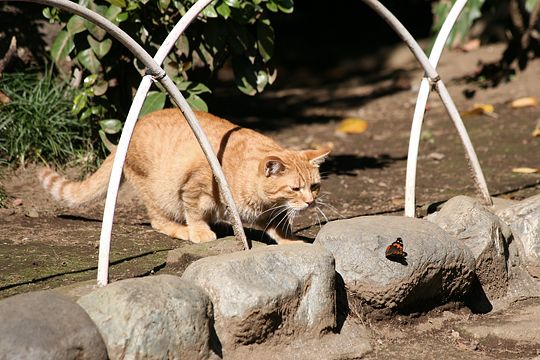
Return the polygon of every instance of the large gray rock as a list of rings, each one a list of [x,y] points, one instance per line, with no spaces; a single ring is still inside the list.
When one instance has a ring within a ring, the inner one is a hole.
[[[522,248],[521,255],[525,264],[529,266],[540,267],[540,194],[526,199],[514,205],[505,208],[498,211],[497,215],[511,227],[514,237],[520,244]]]
[[[83,309],[74,302],[59,294],[49,291],[41,291],[17,295],[0,301],[0,359],[19,360],[49,359],[66,360],[78,359],[82,360],[101,359],[107,359],[107,353],[105,345],[98,329]]]
[[[427,216],[428,220],[438,225],[443,229],[463,242],[472,252],[476,260],[476,272],[485,293],[492,299],[499,298],[506,295],[508,284],[508,241],[511,235],[511,229],[487,208],[474,199],[466,196],[456,196],[445,203],[438,212]]]
[[[98,327],[105,341],[111,359],[205,359],[212,355],[210,348],[210,339],[212,320],[212,307],[208,296],[198,287],[172,275],[160,275],[149,277],[125,280],[112,283],[80,298],[78,302],[88,313]]]
[[[217,335],[225,350],[232,349],[239,345],[264,342],[272,336],[277,339],[281,335],[305,334],[318,335],[335,327],[335,279],[334,260],[331,254],[322,248],[306,244],[293,244],[284,246],[271,246],[236,253],[205,258],[192,263],[184,272],[183,278],[194,282],[206,290],[213,301]]]
[[[424,220],[393,216],[369,216],[331,222],[325,225],[318,234],[315,243],[326,248],[335,256],[336,270],[342,277],[347,294],[349,308],[354,312],[363,313],[375,310],[389,309],[403,311],[414,311],[431,307],[464,296],[468,291],[474,278],[475,261],[472,254],[467,247],[436,225]],[[407,255],[402,262],[391,261],[385,257],[385,248],[398,238],[402,238]]]

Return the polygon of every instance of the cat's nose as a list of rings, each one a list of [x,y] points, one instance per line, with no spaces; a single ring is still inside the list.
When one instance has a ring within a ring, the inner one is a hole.
[[[305,203],[309,206],[311,206],[313,204],[314,200],[312,199],[310,200],[306,200]]]

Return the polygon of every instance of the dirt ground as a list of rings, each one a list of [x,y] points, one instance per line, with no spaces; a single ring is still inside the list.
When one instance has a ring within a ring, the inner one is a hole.
[[[316,211],[302,215],[295,224],[297,233],[313,240],[322,224],[328,220],[375,214],[400,215],[403,211],[406,162],[410,126],[419,83],[422,73],[405,47],[386,48],[383,69],[372,73],[373,62],[382,61],[379,55],[336,64],[333,69],[316,74],[306,74],[303,69],[280,69],[280,80],[276,87],[255,98],[243,97],[226,85],[217,89],[209,103],[213,112],[244,126],[253,128],[273,137],[287,147],[306,148],[329,142],[335,146],[332,155],[323,167],[323,215]],[[57,287],[95,278],[103,202],[91,208],[70,209],[54,202],[38,186],[34,165],[25,168],[1,170],[1,182],[10,197],[7,208],[0,209],[0,298],[23,292]],[[460,111],[470,109],[474,103],[494,104],[496,116],[474,115],[464,119],[484,172],[492,196],[518,200],[540,193],[540,173],[525,174],[511,171],[519,167],[540,168],[540,138],[531,135],[540,117],[540,107],[510,108],[510,102],[518,97],[533,96],[540,98],[540,60],[534,61],[511,82],[491,89],[478,89],[459,80],[475,71],[478,61],[489,62],[498,59],[504,48],[496,44],[467,53],[452,51],[443,55],[439,71]],[[472,338],[455,335],[457,325],[475,323],[505,314],[474,315],[465,309],[450,310],[423,315],[420,319],[398,318],[392,322],[368,324],[374,330],[373,351],[366,356],[370,359],[392,357],[408,359],[438,357],[444,359],[527,359],[538,355],[538,349],[517,342],[497,340],[480,342]],[[439,203],[459,194],[475,196],[475,190],[457,133],[436,94],[432,92],[423,129],[417,176],[417,215],[424,215]],[[166,264],[167,251],[180,246],[189,247],[189,243],[158,234],[151,229],[143,208],[130,188],[122,190],[116,214],[111,255],[111,280],[173,271]],[[361,134],[343,135],[335,131],[339,121],[348,117],[358,117],[368,121],[368,130]],[[68,175],[77,179],[78,169],[66,169]],[[476,90],[474,97],[465,98],[464,90]],[[261,234],[250,234],[253,240],[261,240]],[[219,234],[226,235],[231,230],[223,229]],[[527,305],[520,303],[516,311]]]

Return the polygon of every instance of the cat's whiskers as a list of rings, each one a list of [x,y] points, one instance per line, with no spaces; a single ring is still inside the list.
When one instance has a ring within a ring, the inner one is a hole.
[[[332,211],[340,218],[344,218],[344,215],[341,213],[333,206],[324,202],[322,198],[318,198],[316,201],[317,206],[318,205],[321,205],[326,207]]]
[[[271,216],[276,211],[279,210],[275,215],[271,217],[263,231],[266,232],[268,228],[273,222],[275,220],[281,215],[286,212],[286,214],[278,223],[275,227],[277,228],[282,221],[288,217],[289,206],[286,204],[283,205],[277,206],[274,212],[271,213]]]

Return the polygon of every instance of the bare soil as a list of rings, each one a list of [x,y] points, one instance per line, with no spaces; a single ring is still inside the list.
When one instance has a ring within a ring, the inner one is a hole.
[[[363,61],[338,63],[333,69],[315,74],[299,69],[280,69],[280,83],[260,96],[249,98],[232,91],[230,86],[218,87],[209,103],[213,112],[272,136],[285,146],[301,149],[331,142],[334,147],[332,155],[322,168],[324,175],[322,212],[315,211],[301,215],[295,224],[298,234],[313,240],[324,221],[373,214],[401,215],[403,209],[406,162],[410,127],[421,72],[405,47],[386,48],[383,70],[370,72],[374,61],[381,61],[378,57],[362,57]],[[41,289],[53,288],[95,278],[103,202],[89,208],[69,209],[51,200],[38,185],[33,164],[23,168],[2,170],[1,183],[10,197],[6,208],[0,210],[0,297]],[[482,166],[491,195],[498,197],[518,200],[540,193],[540,174],[515,173],[511,169],[521,167],[540,168],[540,138],[531,135],[540,117],[539,107],[512,109],[509,104],[514,99],[526,96],[540,97],[540,61],[535,60],[512,81],[491,89],[478,89],[459,80],[474,71],[478,61],[490,62],[498,59],[504,47],[495,44],[467,53],[452,51],[443,56],[439,70],[460,110],[468,110],[475,102],[495,105],[496,116],[474,115],[464,119]],[[538,347],[500,339],[480,341],[458,334],[454,324],[483,322],[483,317],[462,309],[433,312],[416,320],[410,317],[367,325],[373,329],[372,352],[366,356],[370,359],[393,357],[407,359],[429,358],[456,359],[523,359],[537,356]],[[443,106],[434,92],[430,98],[421,143],[417,182],[417,215],[424,215],[442,202],[458,194],[475,196],[475,191],[459,138]],[[142,206],[131,188],[121,191],[113,232],[111,280],[175,271],[166,265],[167,250],[179,247],[189,247],[191,243],[169,238],[152,230]],[[368,121],[370,127],[363,134],[343,135],[335,132],[338,122],[347,117],[359,117]],[[463,90],[477,90],[473,98],[465,98]],[[65,169],[72,178],[79,176],[77,169]],[[262,240],[262,234],[249,233],[253,240]],[[230,229],[220,229],[220,236],[230,235]]]

